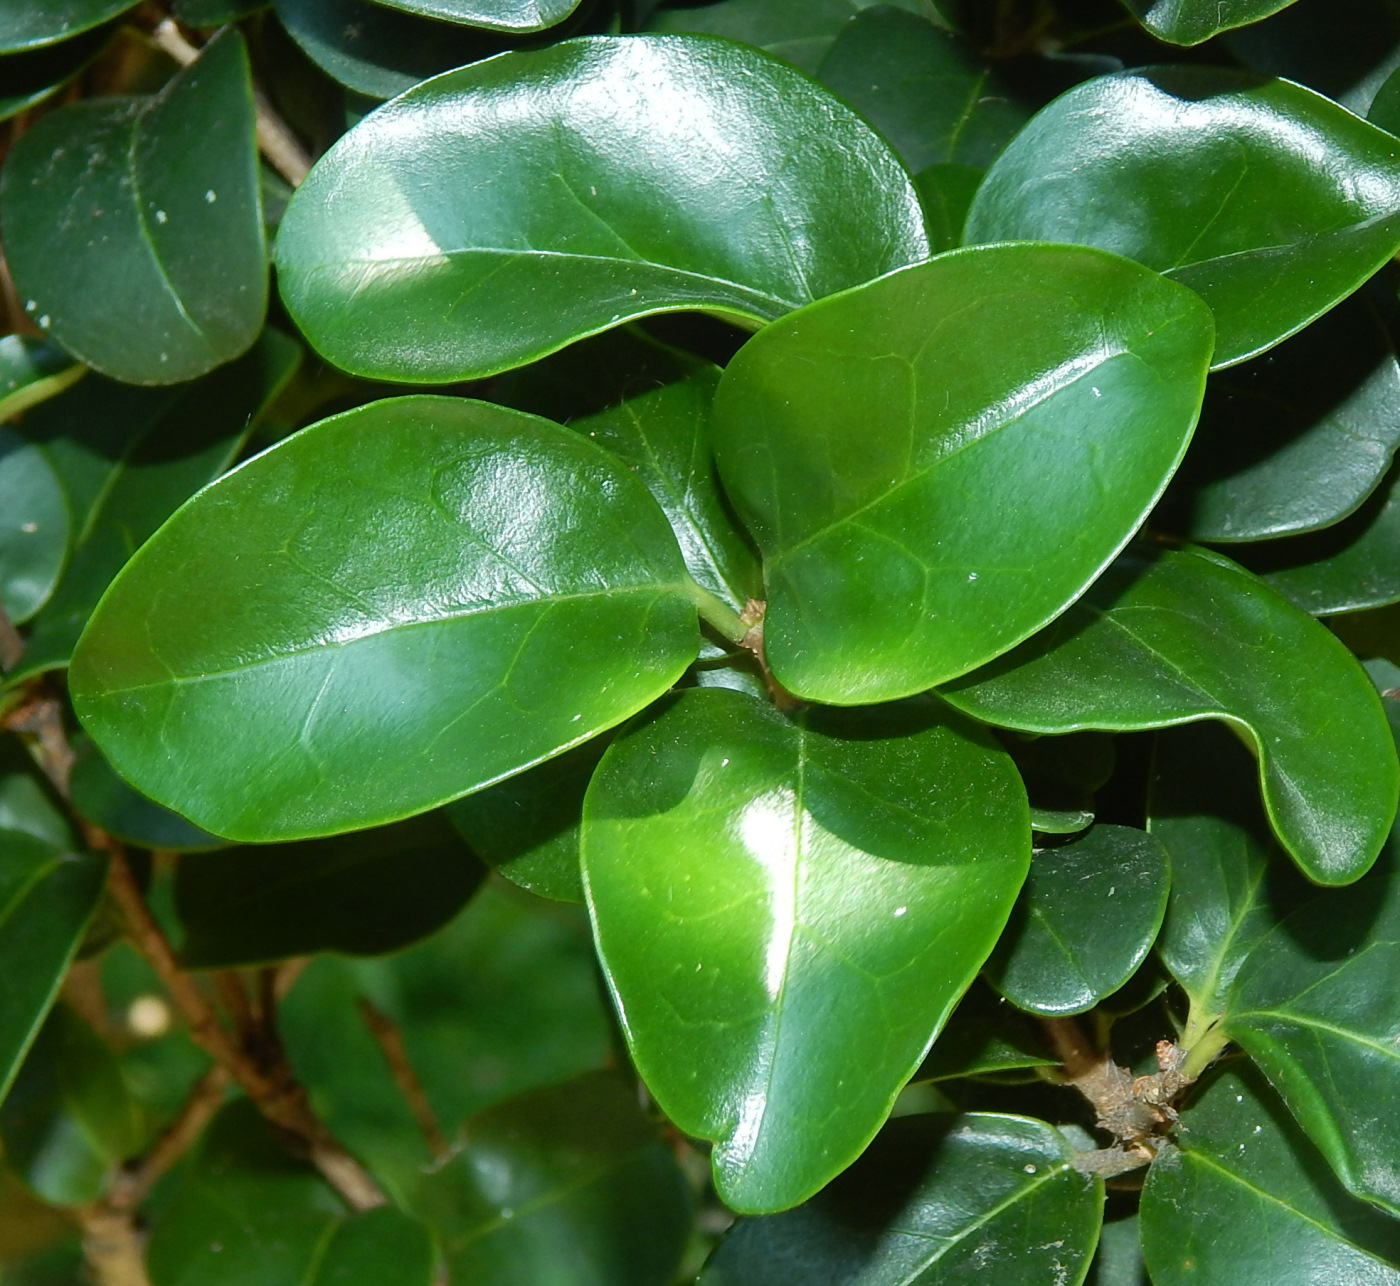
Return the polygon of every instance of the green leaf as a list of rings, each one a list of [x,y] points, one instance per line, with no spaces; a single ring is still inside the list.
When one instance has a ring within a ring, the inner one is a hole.
[[[1197,45],[1224,31],[1254,23],[1291,4],[1295,0],[1125,0],[1127,6],[1147,30],[1158,39],[1174,44],[1186,46]]]
[[[284,845],[242,847],[184,858],[176,869],[175,908],[187,935],[180,956],[186,968],[203,969],[249,966],[330,950],[355,955],[380,955],[403,948],[441,928],[459,912],[479,886],[485,872],[445,819],[434,812],[393,825],[336,837]]]
[[[1086,1286],[1150,1286],[1143,1260],[1138,1214],[1134,1214],[1104,1222]]]
[[[590,779],[611,738],[605,734],[513,777],[448,804],[445,813],[481,859],[517,886],[548,898],[579,903],[584,902],[579,847],[583,800]]]
[[[292,1286],[323,1285],[313,1274],[343,1225],[344,1207],[314,1169],[287,1153],[250,1101],[241,1097],[226,1105],[209,1125],[189,1166],[179,1176],[174,1193],[158,1208],[147,1247],[147,1262],[152,1286]],[[430,1279],[403,1278],[414,1286],[426,1286]]]
[[[188,497],[221,474],[233,461],[266,408],[290,379],[300,359],[300,348],[278,332],[267,330],[247,355],[180,389],[141,389],[92,375],[64,395],[48,401],[25,418],[25,434],[43,448],[67,496],[73,531],[71,555],[56,590],[36,618],[21,661],[9,677],[12,682],[68,664],[79,636],[103,592],[135,551]]]
[[[593,1074],[518,1097],[467,1121],[462,1148],[421,1183],[412,1207],[438,1230],[451,1280],[505,1286],[539,1286],[543,1283],[577,1283],[581,1286],[664,1286],[672,1280],[690,1231],[690,1194],[673,1156],[639,1111],[634,1091],[616,1073]]]
[[[0,53],[31,49],[64,41],[101,24],[133,7],[133,0],[43,0],[43,4],[7,2],[0,12]]]
[[[500,32],[537,32],[560,23],[579,5],[580,0],[380,0],[393,9]]]
[[[116,774],[91,739],[79,734],[71,739],[74,756],[69,783],[72,806],[83,818],[124,842],[146,848],[190,852],[227,848],[230,841],[208,833],[142,795]]]
[[[977,188],[984,177],[983,171],[960,164],[934,164],[914,175],[914,184],[924,210],[926,227],[933,252],[940,253],[961,246],[966,217]]]
[[[435,78],[365,118],[319,162],[286,211],[277,243],[279,282],[288,308],[319,352],[351,373],[401,380],[448,382],[505,371],[631,318],[678,309],[708,309],[753,326],[926,255],[922,214],[908,177],[880,139],[852,112],[790,67],[753,49],[702,37],[583,38],[532,52],[515,52]]]
[[[927,698],[878,710],[811,710],[791,720],[756,698],[715,687],[682,692],[662,712],[620,734],[604,757],[585,799],[581,858],[597,945],[637,1067],[665,1113],[685,1132],[717,1141],[712,1157],[718,1191],[728,1206],[741,1211],[777,1210],[804,1199],[848,1164],[869,1141],[994,943],[1026,872],[1030,831],[1023,790],[1011,762],[981,730]],[[704,1031],[706,1061],[695,1064],[696,1031]]]
[[[7,335],[0,339],[0,420],[8,420],[68,388],[86,373],[86,369],[65,352],[50,342],[19,335]]]
[[[1400,134],[1400,72],[1392,72],[1385,80],[1377,91],[1365,115],[1371,123],[1393,135]]]
[[[279,1024],[296,1077],[310,1091],[319,1115],[343,1142],[366,1161],[396,1199],[406,1200],[434,1158],[358,1008],[364,999],[395,1024],[433,1112],[451,1143],[455,1123],[509,1097],[595,1069],[613,1060],[610,1033],[585,914],[579,908],[544,902],[494,880],[442,931],[399,954],[370,960],[320,955],[310,963],[280,1007]]]
[[[1313,1286],[1317,1283],[1364,1283],[1368,1286],[1393,1286],[1400,1281],[1400,1226],[1345,1193],[1330,1175],[1325,1161],[1302,1136],[1256,1070],[1238,1062],[1211,1079],[1183,1114],[1179,1150],[1167,1150],[1151,1165],[1142,1198],[1141,1229],[1145,1260],[1154,1286],[1195,1286],[1199,1283],[1229,1283],[1233,1286]]]
[[[437,1254],[432,1234],[426,1225],[390,1206],[367,1211],[342,1223],[331,1237],[307,1286],[382,1286],[390,1281],[396,1286],[432,1286],[437,1280]]]
[[[4,1097],[59,988],[91,918],[105,883],[106,858],[68,853],[41,838],[16,830],[0,830],[0,1098]]]
[[[14,625],[26,621],[44,605],[57,582],[67,552],[69,517],[63,492],[54,472],[38,447],[13,430],[0,425],[0,606]]]
[[[1392,410],[1400,400],[1400,369],[1393,336],[1375,303],[1365,292],[1348,300],[1267,355],[1210,379],[1199,428],[1167,499],[1183,511],[1176,528],[1193,539],[1218,542],[1256,541],[1327,528],[1354,511],[1382,480],[1400,440],[1400,421]]]
[[[1207,1022],[1223,1013],[1229,988],[1250,951],[1309,886],[1297,879],[1279,851],[1252,784],[1258,772],[1238,740],[1223,726],[1202,724],[1163,731],[1158,735],[1148,805],[1149,830],[1166,848],[1173,875],[1164,925],[1157,943],[1158,955],[1188,996],[1192,1014]]]
[[[462,399],[410,397],[372,403],[303,430],[219,481],[180,511],[127,565],[97,609],[74,658],[69,684],[79,716],[115,768],[142,792],[212,832],[245,841],[286,840],[375,825],[428,809],[529,767],[619,722],[668,689],[697,653],[695,613],[676,542],[655,502],[622,464],[574,432],[521,413]]]
[[[195,27],[212,28],[236,21],[268,7],[268,0],[174,0],[173,9],[175,18],[182,24]]]
[[[126,1085],[113,1053],[88,1025],[62,1004],[53,1010],[29,1053],[0,1112],[0,1124],[7,1164],[43,1199],[57,1205],[75,1205],[95,1200],[104,1190],[110,1166],[138,1154],[147,1133],[145,1117]]]
[[[367,0],[274,0],[278,19],[304,53],[332,78],[356,92],[377,99],[393,98],[424,80],[499,52],[500,42],[476,30],[430,20]]]
[[[1353,515],[1325,530],[1235,549],[1240,561],[1303,610],[1315,616],[1368,609],[1400,601],[1400,498],[1400,466],[1393,466],[1371,496]]]
[[[1131,257],[1200,292],[1216,316],[1215,367],[1233,365],[1269,348],[1325,312],[1375,272],[1400,247],[1400,142],[1301,86],[1235,70],[1173,65],[1106,76],[1076,87],[1042,110],[993,164],[973,203],[965,233],[970,242],[1039,239],[1089,244]]]
[[[1074,842],[1036,851],[1016,909],[988,965],[988,977],[1000,993],[1024,1011],[1053,1016],[1083,1013],[1123,985],[1142,962],[1156,937],[1165,910],[1169,880],[1168,858],[1159,840],[1126,826],[1098,825]]]
[[[1025,1117],[971,1112],[960,1116],[915,1116],[892,1121],[858,1163],[808,1203],[786,1213],[739,1221],[707,1263],[699,1286],[767,1286],[786,1281],[838,1286],[973,1286],[993,1280],[1000,1286],[1045,1286],[1082,1282],[1099,1233],[1103,1206],[1103,1184],[1073,1171],[1064,1139],[1052,1126]]]
[[[956,1078],[984,1076],[989,1073],[1056,1065],[1058,1060],[1049,1052],[1026,1016],[1015,1009],[979,979],[963,997],[913,1078],[911,1084],[933,1083]]]
[[[47,846],[61,850],[70,849],[76,840],[49,784],[16,733],[0,736],[0,831],[18,831],[43,841]]]
[[[1115,256],[1068,246],[1016,245],[954,252],[824,301],[767,327],[740,350],[725,372],[712,414],[716,453],[725,486],[763,553],[768,595],[764,640],[769,663],[780,682],[799,697],[838,705],[903,697],[960,675],[1000,654],[1052,619],[1084,591],[1141,522],[1182,457],[1198,411],[1212,341],[1209,314],[1194,294]],[[1054,505],[1025,502],[1038,494],[1054,494]]]
[[[1330,891],[1303,905],[1254,947],[1235,979],[1223,1023],[1226,1032],[1248,1050],[1348,1190],[1400,1214],[1400,1122],[1379,1107],[1400,1095],[1400,1052],[1394,1037],[1400,1026],[1400,1002],[1393,981],[1400,959],[1400,882],[1391,868],[1347,890]]]
[[[253,103],[247,54],[240,34],[229,29],[205,46],[198,59],[153,97],[88,98],[40,118],[15,144],[0,175],[0,226],[14,283],[30,317],[85,363],[113,377],[138,384],[167,384],[194,378],[237,356],[256,340],[267,304],[267,272],[258,192]]]
[[[19,115],[49,98],[88,65],[107,44],[112,35],[112,26],[102,24],[72,38],[18,52],[0,52],[0,121]],[[1,29],[9,15],[0,16]],[[7,337],[2,343],[9,343],[19,337]]]
[[[1094,820],[1095,794],[1112,776],[1116,760],[1113,738],[1104,733],[1087,732],[1058,737],[1008,735],[1002,738],[1023,779],[1031,805],[1033,830],[1051,834],[1073,834],[1085,829]]]
[[[1042,633],[985,669],[950,686],[942,695],[959,709],[995,725],[1044,734],[1089,728],[1117,731],[1162,727],[1209,718],[1221,719],[1242,737],[1260,760],[1260,781],[1269,817],[1281,841],[1310,880],[1326,884],[1348,883],[1366,872],[1384,842],[1395,812],[1400,773],[1380,700],[1356,661],[1326,629],[1223,557],[1200,550],[1154,551],[1142,546],[1121,557],[1080,602]]]
[[[817,78],[861,113],[886,138],[911,171],[921,171],[938,162],[986,168],[1031,115],[1008,95],[989,66],[961,38],[905,9],[886,4],[867,8],[846,23],[818,69]]]

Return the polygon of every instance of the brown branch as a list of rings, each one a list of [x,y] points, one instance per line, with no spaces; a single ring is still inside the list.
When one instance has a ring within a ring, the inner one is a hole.
[[[368,999],[361,997],[358,1001],[359,1010],[364,1021],[380,1048],[396,1085],[415,1119],[434,1160],[438,1162],[450,1154],[450,1148],[442,1132],[427,1096],[407,1055],[399,1029],[391,1019],[376,1008]]]
[[[246,1044],[259,1028],[259,1020],[255,1016],[242,980],[234,970],[219,970],[211,973],[211,979],[217,992],[233,1022],[235,1030]]]
[[[105,1204],[115,1211],[134,1212],[156,1183],[193,1145],[222,1104],[232,1079],[225,1067],[215,1064],[194,1084],[175,1119],[136,1164],[120,1171],[106,1197]]]
[[[74,758],[64,727],[64,705],[45,679],[39,678],[26,687],[20,702],[6,713],[1,726],[9,730],[30,733],[35,737],[39,751],[39,765],[61,797],[68,799],[68,781]]]

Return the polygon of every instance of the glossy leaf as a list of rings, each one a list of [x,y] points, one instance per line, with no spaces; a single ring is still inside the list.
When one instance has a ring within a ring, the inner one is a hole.
[[[654,501],[622,465],[574,432],[520,413],[460,399],[417,397],[376,402],[301,431],[201,493],[130,561],[92,618],[69,675],[78,715],[118,771],[146,794],[215,833],[247,841],[280,841],[362,827],[414,814],[518,772],[615,724],[666,691],[696,654],[695,617],[675,540]]]
[[[42,607],[56,584],[67,552],[69,516],[62,489],[42,451],[19,434],[0,425],[0,606],[13,624],[23,623]]]
[[[1039,239],[1089,244],[1134,258],[1200,293],[1216,315],[1215,367],[1242,362],[1293,334],[1354,290],[1400,247],[1400,142],[1301,86],[1228,69],[1173,66],[1104,76],[1072,89],[1038,114],[993,165],[973,202],[965,232],[970,242]]]
[[[15,830],[0,830],[0,1099],[4,1095],[52,1003],[91,918],[105,881],[106,858],[68,853],[38,837]]]
[[[999,655],[1064,610],[1128,540],[1182,457],[1198,411],[1211,342],[1210,315],[1195,295],[1118,257],[1068,246],[1018,245],[954,252],[812,306],[766,328],[743,347],[727,368],[712,412],[716,455],[729,494],[763,552],[768,598],[764,635],[767,658],[780,682],[799,697],[841,705],[902,697],[951,679]]]
[[[1400,419],[1393,411],[1400,399],[1400,369],[1391,332],[1367,294],[1351,298],[1296,336],[1256,360],[1211,378],[1195,440],[1167,498],[1183,510],[1177,530],[1202,541],[1256,541],[1326,528],[1355,511],[1383,478],[1400,439]]]
[[[1316,616],[1369,609],[1400,601],[1400,493],[1400,467],[1392,467],[1372,496],[1349,518],[1322,531],[1249,546],[1237,551],[1242,562],[1304,611]]]
[[[999,992],[1024,1011],[1053,1016],[1082,1013],[1122,986],[1146,956],[1162,923],[1169,882],[1169,860],[1159,840],[1126,826],[1098,825],[1073,843],[1037,850],[1016,909],[989,964],[987,974]]]
[[[1400,957],[1400,881],[1391,868],[1347,890],[1331,891],[1303,905],[1254,948],[1235,979],[1223,1023],[1225,1030],[1251,1054],[1349,1191],[1400,1214],[1400,1124],[1379,1106],[1400,1095],[1400,1053],[1394,1038],[1400,1027],[1400,1006],[1393,980]]]
[[[1254,23],[1289,5],[1294,0],[1125,0],[1127,6],[1150,33],[1161,40],[1179,45],[1197,45],[1224,31]]]
[[[848,1164],[874,1134],[994,942],[1026,872],[1030,832],[1022,788],[1009,759],[980,732],[928,698],[878,710],[809,712],[790,720],[756,698],[722,688],[683,691],[663,712],[619,735],[603,759],[586,796],[582,842],[584,878],[599,951],[636,1064],[661,1107],[683,1131],[717,1141],[712,1157],[718,1192],[737,1211],[772,1211],[804,1199]],[[705,1032],[705,1062],[695,1063],[696,1031]]]
[[[581,909],[535,899],[501,882],[491,881],[450,925],[426,940],[395,955],[367,960],[321,955],[309,964],[280,1008],[280,1027],[294,1071],[332,1131],[373,1169],[397,1200],[406,1200],[433,1159],[359,1007],[366,999],[399,1029],[407,1057],[450,1144],[458,1122],[512,1096],[605,1066],[614,1056],[586,918]]]
[[[553,26],[564,20],[579,5],[579,0],[380,0],[391,8],[493,31],[512,32],[535,32]]]
[[[0,12],[0,53],[36,48],[66,40],[105,22],[133,6],[133,0],[45,0],[39,4],[7,0]]]
[[[134,552],[188,497],[221,474],[231,464],[263,412],[292,376],[301,355],[298,345],[269,329],[247,355],[180,389],[141,389],[92,375],[64,395],[50,400],[26,417],[25,433],[43,448],[67,496],[73,530],[71,554],[60,583],[36,620],[12,681],[68,664],[80,633],[104,591]]]
[[[1014,760],[1025,784],[1031,805],[1033,829],[1042,833],[1071,834],[1084,830],[1094,820],[1095,794],[1112,776],[1115,765],[1115,751],[1112,737],[1102,733],[1087,732],[1061,737],[1022,737],[1014,734],[1003,737],[1003,742]]]
[[[1173,874],[1165,921],[1157,945],[1159,956],[1188,996],[1192,1013],[1208,1021],[1224,1012],[1228,992],[1248,953],[1310,886],[1295,877],[1274,840],[1252,784],[1257,772],[1245,750],[1226,728],[1204,724],[1162,731],[1158,736],[1148,806],[1149,831],[1166,848]]]
[[[355,955],[378,955],[403,948],[441,928],[458,913],[480,884],[485,871],[439,814],[427,814],[391,826],[294,844],[244,847],[184,858],[177,868],[174,894],[177,913],[187,935],[180,956],[185,967],[201,969],[247,966],[330,950]]]
[[[1102,1183],[1076,1173],[1068,1163],[1069,1148],[1058,1132],[1043,1122],[1019,1116],[974,1113],[958,1116],[918,1116],[892,1121],[858,1163],[808,1203],[786,1213],[739,1221],[712,1256],[700,1278],[700,1286],[769,1286],[780,1281],[820,1283],[824,1286],[976,1286],[991,1280],[1006,1286],[1046,1286],[1082,1282],[1099,1235],[1103,1205]]]
[[[413,1200],[414,1209],[437,1228],[451,1280],[506,1286],[538,1286],[549,1281],[583,1286],[664,1286],[671,1281],[690,1231],[689,1192],[674,1157],[642,1115],[630,1087],[614,1073],[597,1073],[513,1099],[466,1122],[462,1148],[423,1182]]]
[[[19,335],[7,335],[0,339],[0,420],[8,420],[68,388],[86,373],[85,368],[57,346],[49,342]]]
[[[587,786],[610,739],[604,735],[485,789],[446,805],[445,813],[480,858],[516,885],[545,897],[579,903],[584,901],[580,864],[579,841],[583,802]]]
[[[1263,798],[1276,833],[1302,870],[1317,883],[1344,884],[1364,873],[1384,843],[1395,810],[1399,772],[1381,705],[1363,671],[1327,630],[1223,557],[1198,550],[1156,551],[1138,547],[1122,557],[1079,603],[1045,631],[992,665],[950,686],[944,694],[956,707],[996,725],[1045,734],[1091,728],[1122,732],[1218,717],[1244,738],[1259,759]]]
[[[253,102],[246,51],[239,33],[229,29],[205,46],[199,58],[153,98],[89,98],[40,118],[15,145],[0,176],[0,224],[15,285],[30,317],[83,362],[113,377],[138,384],[165,384],[192,379],[239,355],[256,340],[266,307],[266,261],[258,194]]]
[[[279,282],[288,308],[321,354],[356,375],[448,383],[510,369],[631,318],[686,308],[711,310],[754,325],[915,260],[928,253],[917,196],[896,159],[860,119],[793,69],[752,49],[713,39],[656,36],[579,39],[534,52],[516,52],[436,78],[367,117],[323,158],[289,205],[277,242]]]
[[[1391,1286],[1400,1281],[1400,1225],[1348,1196],[1329,1174],[1326,1163],[1300,1133],[1258,1072],[1239,1062],[1212,1078],[1183,1114],[1179,1148],[1160,1155],[1150,1169],[1142,1198],[1141,1227],[1145,1260],[1154,1286],[1181,1286],[1228,1281],[1233,1286],[1316,1286],[1320,1283],[1364,1283],[1368,1286]]]
[[[961,38],[900,7],[879,5],[865,9],[842,27],[816,74],[820,81],[854,107],[882,134],[912,171],[921,171],[938,162],[985,168],[1028,119],[1029,112],[1008,95],[989,66]]]

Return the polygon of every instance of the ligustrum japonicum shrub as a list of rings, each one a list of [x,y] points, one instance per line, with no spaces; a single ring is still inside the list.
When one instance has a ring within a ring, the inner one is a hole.
[[[1400,1285],[1400,901],[1394,725],[1400,726],[1399,306],[1400,19],[1385,0],[726,0],[700,5],[634,0],[5,0],[0,5],[0,216],[7,323],[0,345],[0,1281],[31,1286],[1129,1286]]]

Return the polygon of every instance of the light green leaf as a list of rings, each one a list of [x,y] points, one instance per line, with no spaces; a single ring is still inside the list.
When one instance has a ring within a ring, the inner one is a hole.
[[[1222,32],[1255,23],[1288,6],[1295,0],[1124,0],[1127,6],[1150,33],[1159,39],[1174,44],[1188,46],[1199,44]]]
[[[765,703],[735,691],[712,688],[682,692],[662,712],[620,734],[606,754],[586,795],[581,857],[597,945],[636,1065],[662,1108],[683,1131],[716,1141],[712,1158],[718,1192],[729,1207],[747,1212],[779,1209],[804,1199],[851,1162],[875,1133],[997,937],[1027,870],[1029,825],[1023,789],[1010,761],[981,730],[927,698],[875,710],[811,710],[790,720]],[[695,1063],[697,1032],[704,1032],[705,1062]]]
[[[813,305],[764,329],[743,347],[727,368],[712,412],[716,455],[728,492],[763,553],[768,604],[763,631],[767,658],[781,684],[800,697],[839,705],[903,697],[953,678],[997,656],[1052,619],[1085,590],[1142,521],[1182,457],[1198,411],[1212,341],[1209,313],[1194,294],[1116,256],[1069,246],[1015,245],[957,251]],[[1029,500],[1052,493],[1054,505]]]
[[[1228,366],[1252,357],[1299,330],[1357,288],[1400,247],[1400,143],[1321,96],[1294,84],[1241,71],[1193,66],[1171,66],[1100,77],[1069,91],[1039,113],[993,165],[972,204],[965,233],[970,242],[1039,239],[1087,244],[1126,255],[1199,292],[1215,313],[1217,336],[1214,366]]]
[[[664,1286],[671,1281],[691,1229],[689,1190],[672,1154],[640,1112],[633,1089],[611,1072],[592,1074],[513,1099],[465,1122],[462,1148],[422,1182],[411,1207],[437,1229],[451,1280],[505,1286],[541,1286],[542,1282],[586,1286]]]
[[[1400,772],[1380,701],[1361,667],[1327,630],[1225,558],[1199,550],[1160,551],[1141,547],[1124,554],[1079,603],[1046,630],[990,666],[955,683],[942,693],[953,705],[992,724],[1033,732],[1060,733],[1089,728],[1117,731],[1162,727],[1209,718],[1222,719],[1245,740],[1259,760],[1263,798],[1276,833],[1308,878],[1324,884],[1345,884],[1366,872],[1384,842],[1395,812]]]
[[[365,118],[320,161],[287,208],[277,243],[279,282],[287,307],[322,355],[355,375],[447,383],[502,372],[629,319],[676,309],[710,309],[751,326],[925,256],[928,247],[916,193],[889,149],[854,113],[786,64],[732,42],[700,37],[639,36],[577,39],[537,51],[510,53],[433,79]]]
[[[738,1222],[705,1266],[698,1286],[769,1286],[781,1282],[821,1283],[825,1286],[976,1286],[993,1280],[1000,1286],[1074,1286],[1083,1281],[1099,1234],[1103,1208],[1103,1184],[1073,1171],[1063,1136],[1044,1122],[1018,1116],[971,1112],[960,1116],[914,1116],[891,1122],[860,1161],[815,1198],[792,1211]]]
[[[1075,842],[1035,851],[1028,877],[1008,926],[988,964],[987,976],[1000,993],[1024,1011],[1053,1016],[1083,1013],[1125,984],[1153,945],[1165,911],[1170,872],[1167,856],[1159,840],[1129,827],[1099,824]]]
[[[79,716],[115,768],[145,794],[216,834],[250,842],[304,838],[394,821],[488,785],[569,748],[627,717],[665,691],[695,656],[698,640],[690,583],[665,518],[641,484],[615,459],[570,430],[521,413],[462,399],[414,397],[376,402],[302,430],[198,495],[127,565],[95,613],[75,656],[69,684]]]
[[[68,664],[79,635],[104,591],[135,550],[190,496],[225,471],[266,409],[291,377],[300,359],[301,348],[279,333],[268,329],[247,355],[180,389],[142,389],[93,375],[28,414],[24,433],[43,449],[67,496],[73,534],[70,558],[55,591],[35,619],[21,662],[9,676],[11,682]]]
[[[1346,1194],[1328,1172],[1326,1162],[1303,1137],[1260,1075],[1246,1063],[1235,1063],[1211,1079],[1183,1114],[1178,1150],[1166,1150],[1151,1166],[1143,1194],[1140,1221],[1145,1262],[1155,1286],[1193,1286],[1228,1282],[1232,1286],[1394,1285],[1400,1282],[1400,1225]]]
[[[245,847],[187,857],[177,867],[174,892],[176,910],[186,935],[180,955],[184,967],[198,969],[241,967],[327,951],[374,956],[401,949],[441,928],[461,910],[480,884],[485,872],[442,815],[431,813],[385,827],[292,844]]]
[[[0,1099],[5,1094],[49,1010],[88,925],[105,883],[106,858],[68,853],[38,837],[18,831],[0,829]]]
[[[88,98],[40,118],[15,144],[0,175],[0,227],[17,292],[31,318],[86,364],[118,379],[141,384],[167,384],[194,378],[242,353],[255,341],[267,306],[267,270],[258,192],[253,101],[246,50],[238,31],[229,29],[204,46],[199,58],[153,97]]]

